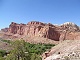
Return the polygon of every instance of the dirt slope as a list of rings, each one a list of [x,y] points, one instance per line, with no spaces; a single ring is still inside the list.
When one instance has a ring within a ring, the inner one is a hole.
[[[63,60],[64,59],[65,60],[65,56],[66,57],[72,60],[78,60],[79,59],[80,60],[80,40],[66,40],[61,43],[52,48],[47,54],[48,56],[45,60],[57,59],[58,57],[59,60]]]

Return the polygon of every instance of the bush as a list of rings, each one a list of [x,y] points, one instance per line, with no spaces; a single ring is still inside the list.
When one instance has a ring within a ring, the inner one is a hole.
[[[31,55],[31,60],[42,60],[40,56],[34,53]]]
[[[0,57],[4,57],[6,55],[6,51],[4,50],[0,50]]]
[[[1,41],[9,43],[12,41],[9,40],[1,40]]]
[[[0,60],[5,60],[5,58],[4,57],[0,57]]]

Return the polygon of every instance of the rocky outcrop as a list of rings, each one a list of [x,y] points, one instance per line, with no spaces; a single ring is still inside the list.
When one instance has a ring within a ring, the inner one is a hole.
[[[67,60],[65,57],[66,57],[70,58],[68,60],[79,60],[80,58],[80,40],[66,40],[61,43],[51,48],[52,49],[46,52],[41,56],[43,56],[43,60],[58,60],[56,59],[63,60]]]
[[[63,30],[74,32],[76,31],[80,31],[78,26],[76,24],[69,22],[67,22],[61,25],[61,26]]]
[[[23,35],[24,31],[24,26],[25,26],[27,25],[20,23],[22,24],[19,24],[12,22],[9,27],[8,32],[10,33]]]
[[[4,28],[0,30],[3,32],[8,32],[8,29],[10,28]]]
[[[27,35],[31,37],[35,36],[36,37],[42,37],[50,39],[57,41],[61,40],[59,41],[67,40],[71,40],[80,39],[79,36],[80,38],[80,30],[78,26],[76,24],[69,22],[59,25],[54,25],[50,23],[46,24],[48,23],[44,23],[35,21],[32,21],[26,24],[21,24],[23,23],[20,24],[12,22],[9,27],[7,31],[8,33],[12,33],[14,35],[15,34],[24,35],[22,36],[27,36]]]
[[[69,53],[76,51],[79,47],[80,43],[80,29],[79,28],[76,24],[68,22],[66,23],[65,23],[59,26],[56,27],[58,28],[54,28],[60,33],[60,38],[59,39],[62,43],[59,44],[52,48],[51,50],[47,51],[47,54],[46,52],[42,54],[43,60],[66,60],[65,58],[66,56],[70,58],[71,59],[68,60],[73,60],[75,59],[76,60],[75,57],[76,56],[79,55],[77,52],[75,56],[73,56],[75,58],[73,59],[71,58],[72,56],[71,56],[72,54]],[[79,59],[80,57],[76,57]],[[80,53],[80,51],[78,52]],[[64,40],[66,41],[63,41]],[[79,50],[80,50],[80,49],[79,48]],[[65,59],[63,59],[63,58],[64,58]]]
[[[67,22],[63,24],[59,27],[61,28],[60,35],[61,33],[59,40],[74,40],[78,39],[79,40],[78,36],[80,36],[80,31],[79,27],[75,24],[70,22]]]
[[[33,37],[31,36],[35,36],[47,38],[54,40],[57,40],[58,42],[60,35],[60,33],[57,33],[59,32],[54,29],[55,26],[49,23],[50,24],[40,23],[42,22],[31,21],[33,22],[29,22],[28,24],[18,24],[13,22],[10,24],[8,32],[10,33],[22,35],[26,36],[27,35]]]

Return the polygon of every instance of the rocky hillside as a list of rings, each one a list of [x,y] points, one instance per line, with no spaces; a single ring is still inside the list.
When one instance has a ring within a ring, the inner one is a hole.
[[[15,39],[13,40],[18,39],[23,39],[27,42],[34,43],[41,43],[53,44],[55,43],[59,45],[57,45],[50,50],[51,51],[46,52],[41,56],[43,56],[43,60],[46,59],[44,60],[49,60],[53,58],[60,58],[57,60],[64,60],[64,58],[71,58],[69,59],[73,60],[73,57],[74,59],[76,55],[76,58],[80,59],[79,57],[80,53],[79,55],[80,51],[78,50],[80,50],[79,45],[80,47],[80,27],[73,23],[69,22],[63,23],[65,24],[58,25],[54,25],[50,23],[45,23],[34,21],[30,21],[32,22],[28,22],[27,24],[22,24],[22,23],[20,24],[13,22],[9,25],[9,28],[1,29],[0,34],[0,38],[7,39],[11,39],[9,40]],[[59,43],[61,44],[58,44]]]
[[[58,60],[56,59],[61,60],[80,60],[80,40],[66,40],[61,43],[52,48],[50,51],[44,53],[43,56],[43,60],[55,60],[53,59]]]
[[[24,36],[37,37],[41,37],[46,38],[57,41],[70,40],[77,40],[75,39],[79,40],[80,38],[80,31],[79,27],[75,24],[70,22],[67,22],[63,24],[59,25],[54,25],[50,23],[46,24],[48,23],[44,23],[35,21],[31,21],[31,22],[26,23],[28,24],[21,24],[23,23],[20,24],[12,22],[9,26],[9,28],[2,29],[0,30],[5,32],[5,35],[16,37],[17,37],[21,38],[19,37],[23,38],[20,36]]]

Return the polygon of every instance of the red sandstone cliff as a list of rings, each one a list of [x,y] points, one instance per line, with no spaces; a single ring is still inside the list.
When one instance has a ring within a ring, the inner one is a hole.
[[[50,39],[57,41],[61,40],[59,41],[68,40],[75,40],[75,39],[79,40],[80,38],[79,39],[80,35],[80,30],[78,26],[76,24],[68,22],[58,26],[59,25],[55,25],[48,23],[48,24],[40,22],[32,21],[26,24],[21,24],[23,23],[20,24],[12,22],[7,30],[7,32],[13,34],[13,35],[16,34],[24,36],[28,36],[27,35],[31,37],[35,36],[36,37],[42,37]]]
[[[40,23],[42,22],[31,21],[33,22],[29,22],[28,24],[18,24],[13,22],[10,24],[8,32],[11,33],[16,34],[23,35],[27,36],[26,35],[33,37],[31,36],[35,36],[47,38],[54,40],[59,40],[60,34],[61,33],[57,33],[59,32],[54,29],[55,26],[50,24]]]

